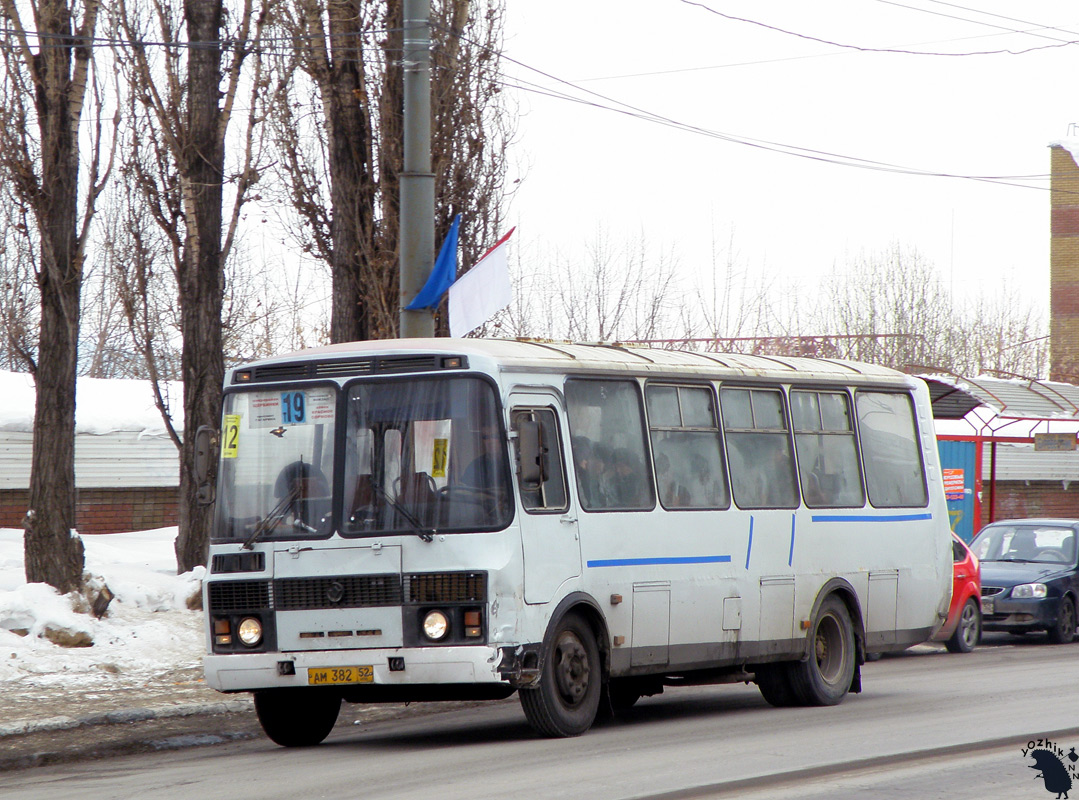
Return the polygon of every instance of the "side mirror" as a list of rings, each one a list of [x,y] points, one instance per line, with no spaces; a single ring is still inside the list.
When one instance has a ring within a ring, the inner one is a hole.
[[[541,424],[533,420],[521,420],[518,425],[518,439],[521,481],[525,484],[539,485],[545,478],[545,451],[542,445]]]
[[[219,439],[218,431],[210,426],[202,426],[197,429],[195,439],[194,468],[197,485],[197,503],[201,506],[211,505],[215,499],[215,486]]]

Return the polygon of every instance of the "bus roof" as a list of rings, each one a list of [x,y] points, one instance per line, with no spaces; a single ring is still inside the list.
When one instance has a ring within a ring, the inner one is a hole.
[[[651,373],[767,378],[780,381],[794,377],[842,382],[865,380],[910,384],[913,378],[895,370],[860,362],[832,359],[666,350],[614,343],[589,344],[539,340],[429,338],[417,339],[377,340],[336,344],[293,352],[239,366],[234,369],[324,361],[347,367],[347,361],[356,360],[357,368],[352,374],[364,374],[373,370],[360,368],[372,358],[389,356],[456,355],[468,357],[478,367],[482,365],[498,371],[568,371]],[[418,360],[411,369],[388,369],[392,372],[424,371]],[[335,373],[343,376],[347,372],[343,369]]]

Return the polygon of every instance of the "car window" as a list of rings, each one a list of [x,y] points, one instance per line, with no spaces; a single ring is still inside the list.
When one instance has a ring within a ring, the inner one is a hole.
[[[1048,563],[1074,563],[1076,552],[1075,534],[1070,527],[1038,525],[993,525],[984,529],[973,542],[972,551],[982,561],[998,561]]]

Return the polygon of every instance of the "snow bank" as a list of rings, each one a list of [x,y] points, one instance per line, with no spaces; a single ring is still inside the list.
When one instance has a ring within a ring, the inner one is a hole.
[[[45,584],[26,584],[23,563],[23,531],[0,528],[0,684],[18,683],[21,687],[71,685],[74,672],[81,686],[101,684],[116,675],[151,677],[170,670],[199,666],[203,650],[201,612],[188,610],[186,599],[199,590],[204,568],[176,576],[173,545],[177,532],[175,527],[159,530],[84,537],[87,573],[102,577],[115,596],[104,619],[76,611],[73,596],[62,596]],[[90,647],[59,647],[42,636],[47,627],[87,632],[94,642]]]

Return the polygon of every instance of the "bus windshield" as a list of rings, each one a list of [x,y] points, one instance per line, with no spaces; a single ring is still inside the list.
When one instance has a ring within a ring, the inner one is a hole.
[[[331,386],[308,386],[286,389],[258,390],[228,393],[224,400],[219,487],[214,538],[248,542],[277,537],[328,536],[332,528],[332,498],[336,404],[336,389]]]
[[[500,420],[494,387],[482,379],[466,377],[370,381],[355,384],[348,390],[345,441],[342,535],[364,535],[383,532],[429,532],[498,530],[505,527],[513,516],[504,431]]]

